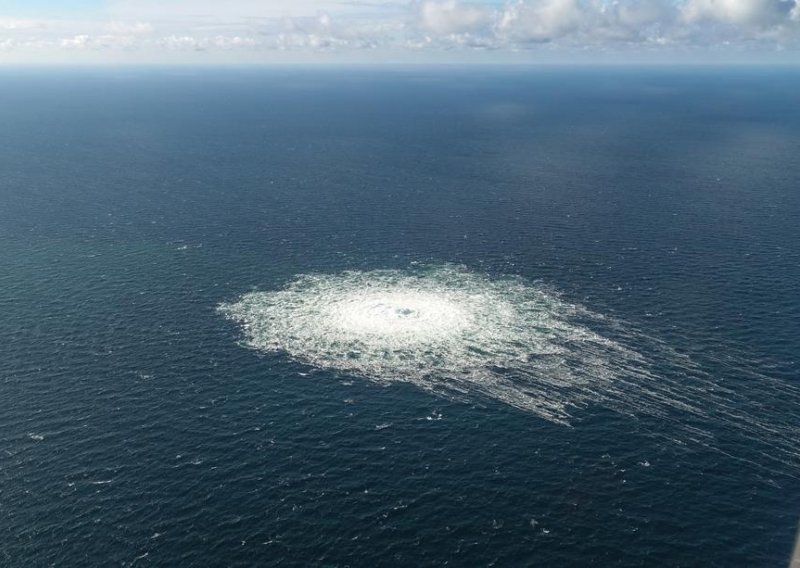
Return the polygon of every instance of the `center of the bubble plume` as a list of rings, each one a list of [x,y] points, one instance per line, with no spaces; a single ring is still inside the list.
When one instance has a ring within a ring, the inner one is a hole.
[[[344,332],[364,336],[402,336],[410,340],[414,338],[421,341],[429,340],[451,334],[469,324],[470,318],[466,311],[450,298],[438,294],[405,290],[386,290],[381,293],[359,292],[335,302],[327,310],[333,325]]]

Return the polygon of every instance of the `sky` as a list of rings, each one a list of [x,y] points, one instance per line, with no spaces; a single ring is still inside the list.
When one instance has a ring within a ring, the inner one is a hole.
[[[800,0],[287,0],[0,0],[0,64],[145,64],[442,63],[581,63],[800,63]]]

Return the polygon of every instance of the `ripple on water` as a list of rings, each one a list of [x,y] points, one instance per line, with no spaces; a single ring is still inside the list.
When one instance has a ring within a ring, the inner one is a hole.
[[[489,277],[452,264],[401,270],[348,271],[336,274],[300,274],[279,290],[247,293],[235,302],[219,305],[220,312],[242,325],[245,345],[263,352],[285,353],[297,361],[324,369],[336,370],[383,384],[405,382],[441,396],[464,400],[489,397],[556,423],[569,424],[576,410],[597,404],[627,415],[658,416],[682,428],[687,439],[716,448],[712,432],[701,421],[727,424],[753,442],[759,439],[765,446],[763,458],[798,467],[800,452],[796,425],[775,423],[759,411],[764,406],[752,397],[768,396],[800,401],[800,394],[792,386],[755,373],[748,391],[733,391],[661,342],[629,326],[565,300],[549,286],[512,276]]]

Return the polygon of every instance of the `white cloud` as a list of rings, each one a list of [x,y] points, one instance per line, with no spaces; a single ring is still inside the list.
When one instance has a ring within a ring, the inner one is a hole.
[[[660,23],[671,24],[674,20],[676,13],[675,4],[661,0],[635,0],[627,2],[615,2],[609,5],[609,10],[613,12],[620,23],[633,28],[639,28]]]
[[[111,34],[120,35],[140,36],[152,34],[154,31],[154,27],[151,23],[145,22],[129,22],[111,21],[106,27],[107,32]]]
[[[513,42],[548,42],[579,30],[585,24],[590,15],[585,7],[576,0],[554,0],[524,1],[520,0],[505,8],[498,26],[499,32]]]
[[[419,23],[424,30],[444,35],[478,31],[489,26],[493,21],[493,11],[485,6],[458,3],[454,0],[437,1],[433,0],[427,0],[419,4]]]
[[[189,36],[182,36],[172,35],[160,39],[158,43],[168,49],[173,50],[203,50],[202,42],[196,38]]]
[[[76,35],[70,38],[61,39],[60,44],[61,46],[68,49],[84,49],[90,46],[90,36],[85,34],[79,34],[81,35]]]
[[[251,37],[245,37],[235,36],[231,37],[227,36],[218,36],[213,37],[212,43],[215,47],[223,49],[251,48],[259,45],[259,42],[255,39]]]
[[[745,28],[756,27],[760,28],[782,24],[788,19],[793,9],[797,8],[794,1],[780,0],[688,0],[683,7],[684,17],[691,22],[704,21],[714,21],[738,25]]]
[[[499,0],[493,4],[482,0],[298,0],[292,3],[275,0],[113,0],[97,19],[80,21],[4,18],[0,11],[0,46],[4,54],[1,63],[13,52],[41,53],[41,59],[63,51],[77,62],[79,58],[117,52],[130,55],[130,60],[160,61],[159,53],[169,53],[179,60],[226,62],[274,60],[279,54],[337,54],[372,53],[363,57],[422,58],[429,54],[467,61],[476,50],[492,54],[496,61],[526,53],[651,53],[746,52],[753,49],[771,53],[797,54],[800,48],[800,0]]]

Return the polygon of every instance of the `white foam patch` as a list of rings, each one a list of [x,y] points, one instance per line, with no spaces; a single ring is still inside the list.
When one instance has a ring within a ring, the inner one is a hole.
[[[651,378],[646,362],[638,353],[589,328],[605,318],[564,300],[547,287],[512,277],[493,279],[449,265],[411,271],[384,270],[300,276],[278,291],[246,293],[237,303],[221,305],[221,311],[244,326],[247,346],[266,352],[286,352],[296,360],[321,368],[338,370],[383,383],[402,381],[441,395],[462,398],[488,396],[555,422],[568,423],[571,410],[614,395],[621,380],[641,383]]]
[[[608,318],[561,298],[558,293],[543,284],[514,277],[490,278],[451,264],[407,270],[352,271],[329,275],[300,275],[279,290],[244,294],[237,302],[219,306],[221,312],[242,325],[245,345],[263,352],[285,353],[300,362],[385,384],[404,382],[444,397],[474,401],[487,397],[533,413],[552,422],[569,425],[577,409],[598,405],[626,415],[656,417],[673,428],[669,431],[660,426],[654,434],[679,444],[695,443],[778,473],[800,469],[800,430],[792,415],[764,411],[777,405],[800,407],[800,388],[760,372],[757,365],[731,358],[737,347],[724,348],[715,366],[732,369],[739,378],[732,384],[725,375],[713,376],[659,341],[612,318]],[[744,442],[757,459],[737,455]],[[711,432],[725,432],[726,441],[720,441]]]

